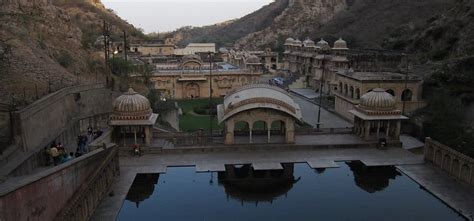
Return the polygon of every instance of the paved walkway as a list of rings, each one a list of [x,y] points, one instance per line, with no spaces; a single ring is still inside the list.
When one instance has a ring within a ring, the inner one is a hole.
[[[462,214],[466,217],[470,218],[470,220],[474,220],[474,188],[466,184],[460,182],[445,172],[429,163],[418,165],[407,165],[397,166],[400,170],[419,184],[428,191]]]
[[[306,98],[310,99],[314,99],[319,97],[319,93],[316,93],[314,90],[305,88],[300,88],[302,89],[290,89],[290,91]]]
[[[303,120],[311,126],[316,127],[318,110],[319,106],[308,101],[296,95],[291,94],[291,95],[295,102],[299,104],[302,112]],[[330,112],[323,108],[321,108],[321,118],[320,116],[321,124],[321,128],[341,128],[352,127],[352,124],[341,117],[335,114]]]
[[[347,161],[360,160],[368,166],[384,165],[388,162],[392,165],[419,164],[423,162],[422,157],[411,153],[401,148],[390,148],[386,150],[380,150],[373,148],[353,148],[347,149],[337,148],[331,149],[301,150],[271,151],[273,152],[264,151],[221,152],[199,153],[147,155],[140,157],[125,156],[120,159],[121,176],[114,179],[112,188],[113,196],[104,198],[94,214],[91,220],[114,220],[118,214],[134,178],[137,173],[166,173],[167,167],[180,166],[195,166],[197,172],[218,171],[223,171],[226,164],[251,164],[257,169],[263,170],[270,169],[277,169],[281,168],[281,163],[306,163],[312,168],[329,168],[338,167],[338,161]]]

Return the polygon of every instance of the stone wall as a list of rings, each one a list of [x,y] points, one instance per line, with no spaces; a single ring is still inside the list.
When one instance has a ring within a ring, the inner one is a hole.
[[[0,191],[0,220],[54,220],[61,219],[64,214],[69,215],[65,220],[88,220],[89,215],[93,212],[97,204],[100,200],[105,195],[111,184],[113,177],[118,174],[119,169],[118,158],[118,148],[114,145],[110,145],[105,149],[101,148],[90,153],[60,165],[37,173],[33,175],[27,176],[14,180],[9,180],[2,184]]]
[[[449,147],[431,139],[432,138],[426,138],[424,152],[425,160],[432,163],[436,166],[442,169],[455,177],[460,180],[473,186],[474,186],[474,159],[471,158]]]
[[[93,118],[99,115],[105,115],[111,112],[113,97],[113,93],[101,84],[96,84],[92,85],[78,86],[66,88],[45,97],[19,111],[14,112],[14,129],[16,142],[22,147],[24,151],[38,150],[49,144],[53,140],[72,127],[80,120]],[[81,124],[80,127],[85,127]]]
[[[5,147],[9,144],[12,138],[11,122],[10,111],[10,106],[5,104],[0,103],[0,153],[2,152]]]

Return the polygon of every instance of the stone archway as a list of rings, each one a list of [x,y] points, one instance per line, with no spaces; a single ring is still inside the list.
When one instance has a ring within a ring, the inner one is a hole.
[[[449,154],[445,154],[443,158],[443,162],[442,169],[444,169],[444,170],[449,172],[451,169],[451,158]]]
[[[196,83],[193,82],[186,85],[185,89],[186,97],[189,98],[196,98],[200,97],[200,86]]]
[[[287,139],[287,130],[285,121],[281,119],[279,119],[271,121],[269,131],[269,143],[278,143],[283,141]]]
[[[461,168],[460,174],[460,178],[461,180],[466,182],[468,183],[470,182],[470,178],[471,170],[469,166],[467,164],[463,164]]]
[[[240,137],[240,139],[244,139],[247,141],[249,141],[250,133],[250,127],[248,122],[241,120],[242,121],[235,122],[234,125],[234,129],[233,134],[234,140],[236,143],[240,143],[238,137]]]
[[[267,122],[266,122],[262,120],[257,120],[259,121],[254,121],[252,124],[251,131],[252,131],[251,135],[251,139],[250,142],[253,143],[268,143],[268,127]]]

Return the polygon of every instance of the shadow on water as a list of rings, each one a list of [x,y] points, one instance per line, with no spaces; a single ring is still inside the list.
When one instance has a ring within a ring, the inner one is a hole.
[[[354,179],[355,184],[360,188],[365,191],[369,193],[374,193],[383,190],[389,186],[390,179],[395,180],[397,176],[401,176],[402,174],[396,170],[395,166],[375,166],[371,167],[365,166],[362,162],[358,161],[346,162],[350,169],[353,173]]]
[[[153,194],[155,189],[155,185],[157,184],[159,179],[159,174],[157,173],[153,173],[155,174],[137,174],[129,191],[126,197],[126,200],[133,202],[136,204],[136,208],[140,208],[139,207],[140,202],[144,201],[149,198]]]
[[[255,202],[256,206],[260,202],[268,202],[272,203],[275,199],[286,194],[300,178],[296,179],[293,174],[294,172],[294,164],[290,163],[282,164],[283,168],[282,170],[254,170],[250,164],[238,166],[234,165],[226,165],[226,171],[218,173],[218,183],[224,187],[228,199],[230,197],[242,202]]]

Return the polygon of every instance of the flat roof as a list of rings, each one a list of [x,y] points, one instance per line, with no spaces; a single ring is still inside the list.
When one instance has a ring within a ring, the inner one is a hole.
[[[345,70],[342,70],[337,72],[338,75],[340,75],[357,80],[363,81],[366,80],[372,81],[376,80],[391,81],[389,80],[396,81],[405,80],[406,75],[401,73],[393,72],[357,72]],[[413,81],[420,81],[423,79],[419,76],[415,75],[408,75],[408,80]]]

